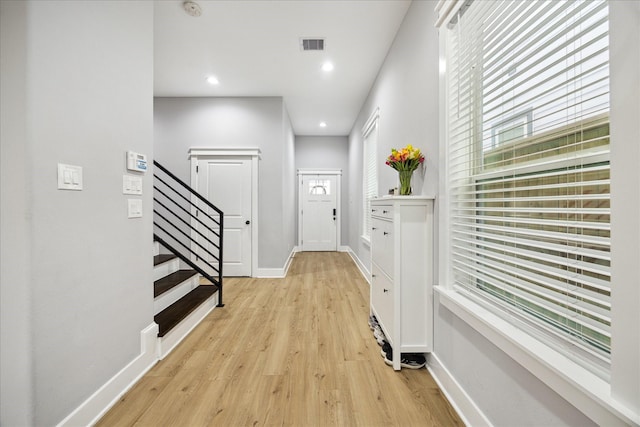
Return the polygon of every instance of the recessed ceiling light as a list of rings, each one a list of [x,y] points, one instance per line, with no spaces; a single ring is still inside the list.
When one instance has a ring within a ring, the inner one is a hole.
[[[214,76],[210,76],[206,79],[208,83],[212,85],[216,85],[220,83],[219,82],[218,79]]]
[[[326,122],[320,122],[319,126],[323,128],[325,128],[327,126]]]
[[[325,62],[322,66],[322,70],[326,72],[328,72],[333,71],[334,67],[333,63],[329,62]]]

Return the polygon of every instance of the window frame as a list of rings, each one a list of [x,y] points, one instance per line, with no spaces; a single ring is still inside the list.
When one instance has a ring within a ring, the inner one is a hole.
[[[612,278],[617,277],[616,292],[612,293],[612,323],[611,378],[605,380],[541,341],[533,332],[517,328],[494,311],[480,304],[462,288],[454,284],[451,266],[450,246],[451,221],[449,217],[449,182],[445,179],[439,180],[439,255],[438,284],[434,287],[436,306],[440,304],[462,320],[586,415],[601,425],[640,424],[637,379],[640,373],[637,363],[640,354],[636,329],[627,325],[640,323],[637,282],[640,266],[629,262],[630,252],[640,253],[640,239],[616,245],[613,236],[621,243],[628,231],[629,220],[640,216],[640,196],[629,198],[628,190],[614,184],[632,180],[631,184],[640,185],[640,176],[635,159],[619,150],[610,155],[611,163],[618,166],[611,168],[611,201],[612,258],[616,257],[613,248],[618,246],[616,260],[627,258],[612,264]],[[640,8],[628,2],[609,2],[611,89],[611,140],[623,144],[631,144],[627,151],[640,153],[633,141],[640,141],[640,132],[635,118],[640,110],[636,101],[633,106],[627,91],[634,90],[635,95],[640,96],[640,78],[635,67],[640,61],[637,51],[631,60],[625,47],[635,36],[640,42],[640,30],[632,17]],[[450,101],[446,93],[448,85],[447,66],[448,32],[457,19],[458,12],[469,6],[469,2],[462,0],[438,2],[436,8],[439,37],[439,105],[440,117],[439,136],[441,155],[441,169],[445,177],[451,163],[447,153],[448,121],[445,112],[450,111]],[[632,228],[639,230],[637,222]]]
[[[379,131],[379,119],[380,111],[377,107],[366,122],[362,129],[363,152],[362,157],[363,168],[362,173],[363,190],[362,194],[363,204],[361,239],[367,246],[370,246],[371,236],[371,199],[377,197],[378,193],[377,154]]]

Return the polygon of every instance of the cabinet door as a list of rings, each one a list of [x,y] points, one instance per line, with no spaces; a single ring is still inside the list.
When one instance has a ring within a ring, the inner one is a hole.
[[[371,303],[373,309],[377,316],[379,322],[389,342],[393,344],[394,339],[393,335],[394,325],[394,288],[393,284],[389,279],[382,271],[378,265],[374,263],[372,266]]]
[[[387,220],[383,220],[374,218],[372,222],[371,242],[372,248],[372,259],[390,278],[394,278],[393,270],[394,264],[394,250],[393,227],[393,223]]]

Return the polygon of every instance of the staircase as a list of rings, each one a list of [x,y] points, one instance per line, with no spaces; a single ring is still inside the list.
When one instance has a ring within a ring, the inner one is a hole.
[[[201,275],[193,269],[180,269],[179,258],[173,254],[160,254],[160,244],[156,241],[154,245],[154,320],[159,326],[159,338],[158,355],[161,360],[178,344],[218,305],[218,287],[209,283],[200,285]]]
[[[222,264],[224,217],[223,212],[154,160],[154,321],[159,325],[158,340],[158,356],[161,360],[177,345],[216,307],[223,307],[222,296],[223,287]]]

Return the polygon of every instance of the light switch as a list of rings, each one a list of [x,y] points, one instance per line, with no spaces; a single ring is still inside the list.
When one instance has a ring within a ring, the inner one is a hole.
[[[134,176],[125,174],[123,177],[123,194],[142,195],[142,176]]]
[[[138,218],[142,217],[142,199],[128,199],[128,218]]]
[[[58,184],[58,189],[69,190],[74,190],[79,191],[83,189],[83,168],[80,166],[70,165],[58,163],[58,174],[57,178]]]

